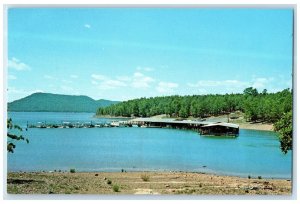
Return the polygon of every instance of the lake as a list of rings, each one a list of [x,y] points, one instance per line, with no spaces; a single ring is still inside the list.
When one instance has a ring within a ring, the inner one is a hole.
[[[211,137],[204,137],[193,131],[161,128],[137,128],[121,127],[119,128],[86,128],[64,129],[29,129],[23,133],[30,141],[29,145],[22,141],[15,142],[16,148],[14,154],[8,153],[7,165],[8,171],[47,171],[62,170],[69,171],[72,167],[79,171],[103,171],[120,172],[122,168],[127,171],[182,171],[214,173],[224,175],[249,176],[255,177],[259,176],[271,178],[291,178],[292,162],[292,153],[284,154],[280,151],[278,137],[274,132],[249,130],[241,130],[238,138]],[[25,128],[27,123],[48,122],[61,122],[65,121],[74,122],[104,122],[112,119],[94,118],[92,113],[63,113],[41,112],[9,112],[7,116],[12,118],[14,123],[18,124]]]

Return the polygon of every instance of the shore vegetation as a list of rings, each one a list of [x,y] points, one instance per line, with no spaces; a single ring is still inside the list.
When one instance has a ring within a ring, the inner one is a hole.
[[[274,93],[269,93],[265,88],[260,94],[256,88],[248,87],[243,92],[243,94],[218,94],[183,96],[173,95],[175,96],[164,96],[158,97],[142,98],[126,101],[106,107],[101,107],[96,111],[96,116],[108,115],[114,117],[151,117],[164,114],[169,117],[174,118],[181,118],[183,119],[191,117],[201,120],[214,116],[226,115],[232,119],[237,118],[236,113],[243,112],[243,117],[247,122],[264,124],[274,124],[275,126],[274,130],[280,134],[279,138],[281,145],[281,150],[285,153],[292,148],[292,109],[293,103],[292,90],[287,89]]]

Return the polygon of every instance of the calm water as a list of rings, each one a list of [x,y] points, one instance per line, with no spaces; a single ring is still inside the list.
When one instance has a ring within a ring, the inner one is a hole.
[[[292,165],[291,152],[286,155],[282,155],[276,133],[264,131],[240,130],[239,138],[228,138],[202,137],[197,132],[183,130],[146,128],[87,128],[85,129],[30,129],[25,132],[31,143],[17,142],[15,153],[8,155],[8,171],[39,171],[68,170],[73,167],[78,171],[120,171],[124,169],[128,171],[148,170],[157,171],[167,170],[208,172],[228,175],[273,177],[280,178],[290,178]],[[95,119],[91,113],[8,113],[14,122],[26,127],[26,122],[32,123],[42,121],[52,122],[69,121],[96,121],[103,122],[109,119]]]

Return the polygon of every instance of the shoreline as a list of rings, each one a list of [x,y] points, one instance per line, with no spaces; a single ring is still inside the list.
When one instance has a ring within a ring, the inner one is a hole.
[[[169,173],[190,174],[198,174],[215,176],[224,177],[235,177],[239,178],[244,179],[249,177],[256,178],[260,177],[269,180],[291,180],[291,177],[288,177],[276,175],[272,176],[264,174],[232,174],[223,172],[205,171],[197,171],[175,170],[161,170],[163,169],[158,170],[136,169],[137,170],[129,169],[122,169],[113,171],[97,170],[84,170],[82,171],[75,169],[76,173],[83,174],[104,173],[112,174],[125,173],[163,173],[167,174]],[[54,173],[67,174],[71,173],[70,170],[63,170],[57,169],[59,170],[43,170],[21,171],[23,170],[15,171],[7,171],[7,174],[50,174]]]
[[[116,194],[168,194],[166,195],[179,194],[206,195],[291,195],[292,184],[290,179],[250,178],[246,178],[234,176],[224,176],[212,174],[187,172],[154,172],[78,172],[74,173],[66,172],[33,172],[29,173],[21,172],[8,172],[7,177],[7,192],[10,194]]]
[[[257,123],[247,122],[242,119],[243,120],[237,119],[239,120],[232,120],[232,118],[229,122],[229,123],[238,124],[240,129],[255,130],[266,131],[270,131],[274,132],[273,125],[274,124],[266,123]],[[140,118],[138,117],[126,117],[120,116],[100,115],[95,115],[92,117],[99,118],[118,119],[131,119]],[[227,116],[216,116],[218,117],[213,116],[208,118],[207,117],[206,121],[211,122],[227,122]],[[146,117],[148,118],[152,118],[171,119],[179,119],[178,117],[170,118],[172,117],[167,117],[164,115],[156,115],[158,116]],[[192,120],[196,118],[194,118],[186,118],[183,120]]]

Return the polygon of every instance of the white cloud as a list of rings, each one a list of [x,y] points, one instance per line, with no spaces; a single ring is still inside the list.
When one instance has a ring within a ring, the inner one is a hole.
[[[92,28],[91,27],[91,25],[89,24],[85,24],[84,27],[88,29]]]
[[[96,80],[107,80],[110,78],[104,75],[92,74],[91,77]]]
[[[71,76],[70,74],[70,78],[77,79],[78,77],[78,75],[76,75],[72,74]]]
[[[257,89],[259,92],[263,90],[263,89],[267,89],[269,93],[270,92],[275,92],[280,91],[286,88],[291,88],[291,79],[285,79],[280,76],[276,77],[267,77],[269,78],[261,77],[253,77],[251,82],[251,86]],[[287,83],[290,82],[290,84]]]
[[[133,76],[133,77],[132,81],[131,86],[135,88],[149,88],[151,83],[155,81],[154,79],[139,72],[135,72]]]
[[[255,78],[253,83],[252,86],[253,87],[259,89],[263,89],[267,87],[268,83],[269,83],[274,79],[272,78]]]
[[[155,81],[154,79],[139,72],[135,72],[132,76],[116,76],[115,78],[111,78],[109,77],[104,75],[94,74],[91,75],[91,82],[92,84],[97,86],[98,89],[106,90],[107,89],[113,89],[123,87],[130,86],[137,89],[145,88],[149,88],[151,83]]]
[[[29,66],[26,64],[22,62],[18,59],[13,57],[11,60],[8,60],[8,68],[14,69],[18,71],[29,70],[31,70],[30,66]]]
[[[18,78],[16,76],[12,75],[8,75],[8,79],[11,80],[16,80]]]
[[[91,77],[92,78],[91,82],[92,84],[97,86],[98,89],[104,90],[113,89],[121,87],[123,87],[127,86],[127,84],[123,82],[125,81],[112,79],[109,77],[104,75],[92,74]]]
[[[161,93],[173,93],[175,88],[179,87],[178,86],[178,84],[170,82],[159,82],[158,86],[156,88],[157,91]]]
[[[98,88],[103,90],[112,89],[118,88],[121,87],[126,87],[127,85],[123,82],[117,80],[113,80],[109,79],[111,80],[102,81],[99,85]]]

